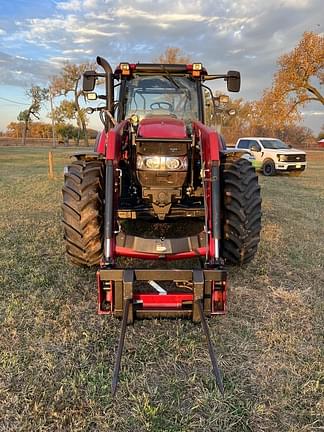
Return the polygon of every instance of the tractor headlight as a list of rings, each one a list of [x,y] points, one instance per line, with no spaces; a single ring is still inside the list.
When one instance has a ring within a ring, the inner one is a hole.
[[[181,165],[181,161],[177,158],[166,158],[165,165],[167,169],[172,170],[178,170]]]
[[[162,170],[175,171],[182,171],[187,169],[188,165],[188,160],[186,156],[171,157],[159,156],[144,156],[138,154],[137,157],[137,164],[136,162],[137,169],[144,170],[159,170],[164,171]]]
[[[149,157],[144,159],[144,164],[147,169],[155,170],[159,170],[161,164],[160,157]]]

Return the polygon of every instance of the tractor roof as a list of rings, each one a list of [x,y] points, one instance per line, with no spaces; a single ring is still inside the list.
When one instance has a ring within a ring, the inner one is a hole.
[[[130,75],[134,73],[149,74],[183,74],[189,74],[196,77],[203,76],[207,75],[207,70],[203,67],[201,63],[187,64],[171,64],[139,63],[135,64],[125,63],[120,63],[115,72],[116,75]]]

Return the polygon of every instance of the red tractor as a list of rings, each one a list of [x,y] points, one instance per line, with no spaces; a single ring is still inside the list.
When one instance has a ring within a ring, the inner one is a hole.
[[[103,72],[89,71],[84,73],[83,88],[88,100],[102,99],[104,106],[87,109],[91,112],[98,111],[105,128],[97,141],[95,152],[86,152],[75,155],[76,160],[66,168],[63,192],[63,221],[67,255],[73,263],[83,266],[99,265],[97,276],[99,314],[109,314],[122,318],[122,329],[118,349],[113,382],[113,394],[116,389],[126,326],[136,318],[169,317],[189,317],[195,322],[201,322],[206,335],[218,386],[224,391],[204,316],[224,314],[226,301],[227,264],[242,265],[253,259],[259,243],[261,224],[261,198],[257,177],[246,152],[227,148],[222,137],[204,124],[206,101],[213,104],[213,93],[204,83],[209,80],[225,79],[228,91],[238,92],[240,88],[240,73],[234,70],[222,75],[209,75],[201,64],[137,64],[121,63],[114,72],[106,59],[97,56],[97,62]],[[97,81],[105,86],[104,95],[98,95],[93,92]],[[190,267],[170,265],[170,261],[189,260]],[[117,257],[129,257],[126,268]]]

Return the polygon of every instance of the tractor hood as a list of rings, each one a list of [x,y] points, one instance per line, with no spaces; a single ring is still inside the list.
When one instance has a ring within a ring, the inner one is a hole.
[[[156,117],[148,118],[142,120],[139,125],[138,132],[138,136],[144,138],[153,138],[176,139],[183,139],[187,138],[186,127],[184,121],[167,116]]]

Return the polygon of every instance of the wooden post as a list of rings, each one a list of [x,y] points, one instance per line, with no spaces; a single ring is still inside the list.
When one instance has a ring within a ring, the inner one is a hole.
[[[48,175],[49,179],[54,179],[54,162],[53,153],[50,151],[48,154],[48,164],[49,168],[48,171]]]

